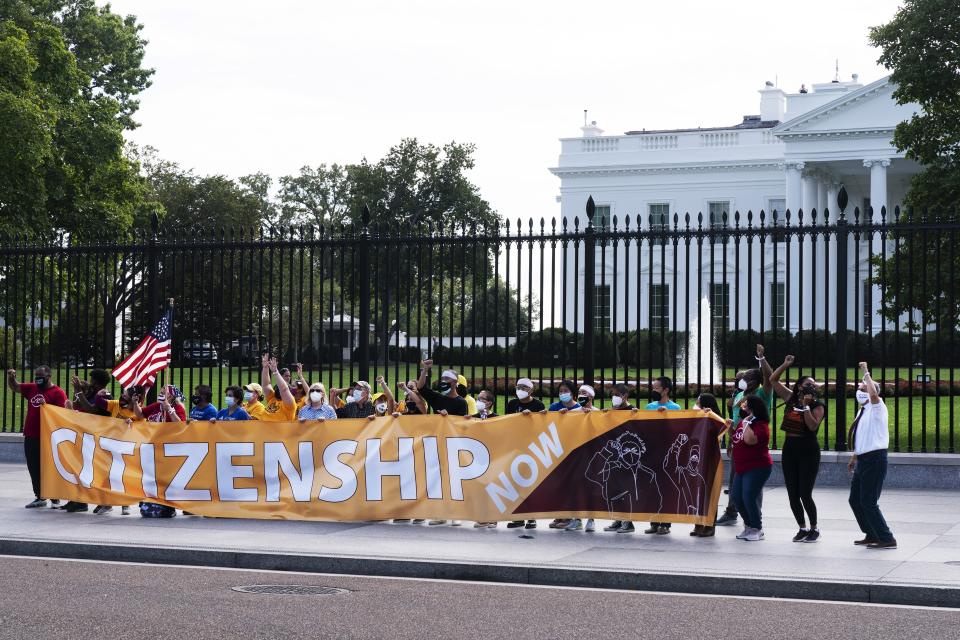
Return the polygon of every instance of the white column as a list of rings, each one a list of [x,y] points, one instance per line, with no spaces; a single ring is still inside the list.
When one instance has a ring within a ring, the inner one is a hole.
[[[786,174],[786,188],[785,193],[786,207],[791,213],[791,220],[796,221],[797,210],[801,207],[802,197],[802,181],[801,172],[805,166],[805,162],[785,162],[784,166]]]
[[[881,208],[887,206],[887,185],[886,174],[887,168],[890,164],[890,159],[880,159],[876,160],[864,160],[863,165],[870,169],[870,200],[873,211],[873,221],[879,221],[881,217]],[[890,213],[888,210],[888,220],[890,217]]]
[[[828,204],[827,185],[822,179],[817,181],[817,206],[818,220],[823,220],[824,212],[830,205]],[[831,210],[831,220],[835,220],[835,213]]]
[[[835,221],[840,216],[841,212],[837,203],[837,199],[839,190],[839,183],[831,181],[826,184],[826,206],[830,213],[831,220]]]
[[[802,198],[801,205],[803,210],[805,223],[811,222],[811,210],[817,207],[817,178],[812,173],[804,172],[802,176]],[[822,219],[818,210],[818,220]]]

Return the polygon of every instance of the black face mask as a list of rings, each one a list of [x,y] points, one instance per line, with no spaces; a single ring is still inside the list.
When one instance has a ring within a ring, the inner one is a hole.
[[[202,402],[202,398],[198,395],[195,395],[191,396],[191,403],[194,405],[198,405]]]
[[[47,386],[47,379],[45,378],[35,378],[35,382],[38,387],[38,388],[43,389]]]
[[[577,401],[582,407],[587,405],[588,401],[589,403],[589,398],[586,396],[578,396]]]
[[[457,387],[458,395],[465,396],[467,395],[467,390],[465,386],[461,385],[458,384]]]
[[[816,397],[818,393],[816,387],[812,385],[804,385],[801,389],[802,393],[811,395]]]
[[[651,402],[660,403],[662,398],[661,394],[653,391],[651,391],[650,398]]]
[[[447,390],[451,389],[451,384],[447,382],[439,382],[438,387],[439,391],[444,392],[449,391]]]

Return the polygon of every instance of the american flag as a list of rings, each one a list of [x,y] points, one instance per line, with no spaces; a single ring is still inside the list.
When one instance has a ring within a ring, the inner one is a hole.
[[[159,321],[152,331],[145,337],[134,352],[130,355],[112,371],[112,375],[125,388],[136,385],[152,386],[156,379],[156,373],[169,366],[171,354],[171,333],[173,317],[173,310],[171,306]]]

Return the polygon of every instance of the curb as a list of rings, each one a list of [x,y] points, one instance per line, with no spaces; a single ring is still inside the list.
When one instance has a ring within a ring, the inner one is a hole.
[[[131,562],[157,564],[368,576],[458,580],[563,587],[577,587],[728,596],[734,594],[741,596],[940,607],[960,607],[960,588],[924,586],[890,583],[825,581],[802,579],[763,578],[587,569],[420,560],[401,560],[366,557],[307,555],[186,548],[61,542],[0,538],[0,555]]]

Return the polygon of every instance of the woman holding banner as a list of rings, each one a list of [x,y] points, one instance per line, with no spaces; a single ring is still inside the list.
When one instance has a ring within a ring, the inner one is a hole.
[[[770,436],[769,413],[765,401],[756,395],[745,397],[740,406],[741,419],[732,436],[732,450],[735,475],[731,492],[745,525],[743,532],[736,537],[746,541],[758,541],[764,539],[760,499],[763,488],[770,476],[773,462],[768,449]]]

